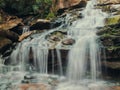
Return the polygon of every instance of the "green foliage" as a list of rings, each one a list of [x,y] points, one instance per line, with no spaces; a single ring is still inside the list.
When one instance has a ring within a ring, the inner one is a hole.
[[[4,0],[0,0],[0,7],[3,6],[1,7],[5,6]]]
[[[55,17],[55,13],[51,12],[47,15],[46,19],[51,19]]]
[[[117,15],[106,19],[106,25],[109,25],[116,24],[120,23],[120,15]]]
[[[0,8],[4,9],[6,12],[11,13],[16,15],[20,15],[35,14],[40,14],[41,19],[42,18],[46,18],[48,15],[48,13],[50,17],[54,16],[52,12],[51,14],[52,0],[0,0]]]
[[[47,17],[50,12],[51,12],[50,8],[52,7],[52,0],[34,0],[37,2],[33,5],[33,9],[34,13],[39,12],[41,14],[41,18],[43,18]]]

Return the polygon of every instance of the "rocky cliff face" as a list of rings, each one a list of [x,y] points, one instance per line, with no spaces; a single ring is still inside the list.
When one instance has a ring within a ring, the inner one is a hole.
[[[55,5],[57,8],[58,9],[68,8],[75,5],[81,4],[81,5],[86,3],[87,0],[54,0]]]
[[[109,3],[116,4],[120,3],[120,0],[97,0],[100,2],[98,3],[105,4]]]
[[[85,7],[87,3],[87,0],[53,0],[53,4],[52,7],[53,11],[57,12],[55,11],[57,11],[59,15],[60,12],[60,14],[64,12],[65,9],[70,8],[68,9],[75,8]]]

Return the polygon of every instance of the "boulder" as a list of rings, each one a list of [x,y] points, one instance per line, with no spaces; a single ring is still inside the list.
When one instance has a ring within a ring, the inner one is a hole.
[[[23,85],[19,85],[18,88],[20,90],[51,90],[49,86],[45,84],[21,84]],[[15,90],[14,88],[13,90]]]
[[[40,19],[33,21],[30,23],[31,28],[30,26],[30,30],[37,30],[50,29],[51,27],[51,25],[50,20]]]
[[[85,7],[87,2],[87,0],[66,0],[68,1],[64,0],[53,0],[53,7],[57,10],[68,8],[75,7],[73,6],[81,7]]]
[[[0,30],[0,37],[4,37],[9,39],[14,42],[17,42],[19,37],[19,35],[11,31],[7,30]]]
[[[116,24],[120,23],[120,15],[114,15],[116,16],[112,16],[106,19],[105,24],[108,25]]]
[[[11,29],[15,27],[19,24],[21,23],[22,25],[22,19],[16,18],[17,19],[13,19],[5,22],[1,24],[0,25],[0,29],[3,30],[7,30]]]
[[[19,40],[17,41],[22,41],[23,40],[29,36],[34,32],[32,31],[27,32],[23,33],[20,37],[19,35]]]
[[[64,45],[73,45],[75,42],[75,40],[71,38],[69,38],[62,41],[63,46]]]
[[[0,53],[2,53],[9,48],[12,43],[12,41],[6,38],[2,37],[0,37]]]

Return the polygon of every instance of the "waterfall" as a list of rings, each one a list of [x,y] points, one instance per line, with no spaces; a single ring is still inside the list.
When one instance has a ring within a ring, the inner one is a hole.
[[[87,73],[89,70],[90,74],[89,76],[88,76],[91,80],[96,81],[97,77],[99,76],[100,70],[100,53],[101,53],[98,40],[98,36],[96,35],[97,27],[101,27],[104,26],[104,20],[107,15],[108,14],[104,13],[99,9],[95,9],[94,5],[96,4],[96,0],[90,0],[92,1],[88,1],[86,8],[82,11],[82,15],[85,16],[81,19],[73,22],[73,23],[69,28],[70,30],[68,32],[68,36],[71,37],[75,38],[76,42],[70,50],[69,53],[68,59],[69,59],[68,63],[67,72],[67,77],[69,81],[80,81],[86,78],[87,78]]]
[[[30,31],[30,26],[23,26],[23,30],[22,34]]]
[[[14,65],[19,64],[21,68],[20,69],[22,70],[19,70],[24,72],[28,71],[32,71],[39,72],[41,74],[48,74],[48,60],[49,50],[51,46],[50,45],[48,42],[48,40],[46,40],[47,35],[48,35],[55,31],[59,30],[62,26],[59,27],[48,31],[45,31],[41,34],[36,34],[32,36],[27,39],[24,40],[20,43],[18,45],[14,51],[12,53],[10,57],[11,61],[11,65],[12,64]],[[58,56],[58,61],[60,65],[59,68],[60,66],[60,73],[61,71],[60,75],[62,75],[63,71],[62,72],[61,59],[59,50],[57,50]],[[54,73],[54,66],[52,67],[53,69],[53,75]],[[54,57],[52,61],[54,62]],[[30,39],[33,38],[35,39]]]

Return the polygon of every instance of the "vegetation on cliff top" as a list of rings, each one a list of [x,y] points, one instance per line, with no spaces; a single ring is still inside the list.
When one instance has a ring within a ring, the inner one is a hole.
[[[54,14],[51,9],[52,5],[52,0],[0,0],[0,8],[1,8],[6,12],[10,14],[19,15],[17,16],[32,14],[39,14],[40,18],[44,18],[48,17],[46,18],[53,17],[54,17]]]

